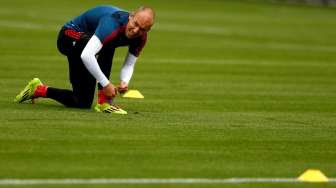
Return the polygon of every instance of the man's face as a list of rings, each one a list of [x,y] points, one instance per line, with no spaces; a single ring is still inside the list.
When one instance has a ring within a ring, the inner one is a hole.
[[[126,32],[126,37],[130,39],[135,38],[140,36],[144,33],[148,32],[151,28],[152,24],[152,19],[148,13],[144,11],[140,12],[138,12],[134,14],[130,14],[128,23],[127,24],[125,34]]]

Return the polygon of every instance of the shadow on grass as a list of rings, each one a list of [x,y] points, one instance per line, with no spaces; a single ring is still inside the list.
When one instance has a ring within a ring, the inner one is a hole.
[[[93,110],[91,109],[87,109],[69,108],[64,106],[60,104],[48,102],[38,102],[34,104],[26,102],[24,103],[19,103],[21,104],[16,103],[12,103],[12,105],[9,105],[16,109],[21,108],[21,109],[30,110],[36,110],[41,111],[39,110],[57,111],[71,111],[88,112]]]
[[[109,115],[106,113],[98,113],[93,110],[95,104],[92,105],[90,109],[88,109],[70,108],[57,103],[55,103],[52,101],[38,101],[37,103],[33,104],[29,102],[21,103],[20,104],[12,102],[11,104],[7,104],[7,109],[23,110],[25,111],[29,110],[29,111],[33,110],[39,113],[39,112],[48,111],[48,113],[57,112],[63,112],[87,114],[92,114],[92,113],[96,114]],[[128,109],[127,108],[128,114],[129,116],[130,114],[139,116],[144,115],[144,114],[136,110]],[[115,114],[115,115],[122,116],[122,115]]]

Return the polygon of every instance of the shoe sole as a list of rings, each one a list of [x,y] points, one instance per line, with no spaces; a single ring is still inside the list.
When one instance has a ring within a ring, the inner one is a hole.
[[[110,113],[115,114],[125,115],[128,113],[124,110],[120,109],[115,109],[109,110],[110,108],[103,110],[100,109],[99,105],[96,105],[94,108],[95,111],[98,112]]]

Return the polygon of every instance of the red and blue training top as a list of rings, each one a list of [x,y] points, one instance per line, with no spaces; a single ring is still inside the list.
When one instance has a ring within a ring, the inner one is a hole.
[[[98,6],[85,12],[79,16],[68,22],[63,26],[72,29],[78,32],[82,32],[93,35],[97,36],[103,45],[110,45],[115,48],[122,46],[129,46],[129,52],[138,57],[141,51],[145,45],[147,38],[147,33],[133,39],[126,38],[125,31],[129,18],[129,14],[128,12],[113,6]]]

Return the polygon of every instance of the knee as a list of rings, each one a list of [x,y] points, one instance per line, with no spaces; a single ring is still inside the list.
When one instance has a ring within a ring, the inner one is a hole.
[[[78,108],[87,109],[91,108],[92,102],[93,101],[82,101],[78,102],[76,107]]]
[[[71,107],[84,109],[88,109],[91,108],[92,102],[94,100],[89,99],[85,99],[81,98],[82,99],[75,97],[74,98],[74,104],[70,106],[67,107]]]

